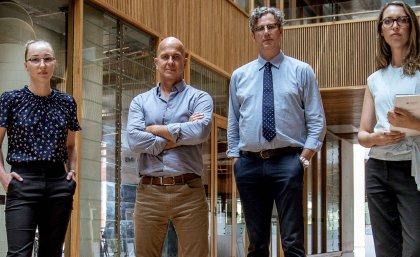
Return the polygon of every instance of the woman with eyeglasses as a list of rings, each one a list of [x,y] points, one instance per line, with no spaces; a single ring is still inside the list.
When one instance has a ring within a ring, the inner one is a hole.
[[[50,81],[53,75],[56,62],[51,44],[42,40],[33,40],[26,44],[24,65],[30,78],[30,84],[20,89],[3,93],[0,97],[0,146],[2,146],[6,132],[8,137],[8,151],[6,160],[11,166],[10,172],[6,172],[2,153],[0,150],[0,181],[6,193],[6,200],[5,213],[8,247],[7,257],[17,256],[22,257],[31,257],[36,229],[39,233],[38,256],[53,257],[61,257],[65,235],[72,209],[73,197],[76,186],[75,177],[76,161],[75,132],[81,130],[76,113],[76,103],[72,96],[51,88]]]
[[[376,255],[378,257],[420,257],[420,136],[410,136],[398,131],[390,130],[390,125],[416,130],[420,133],[420,117],[416,117],[408,111],[394,106],[394,99],[397,94],[420,94],[420,51],[419,36],[420,30],[416,15],[408,5],[399,1],[385,4],[380,13],[377,23],[377,71],[370,75],[367,81],[368,87],[365,94],[358,138],[361,145],[370,148],[369,159],[366,164],[366,189]]]

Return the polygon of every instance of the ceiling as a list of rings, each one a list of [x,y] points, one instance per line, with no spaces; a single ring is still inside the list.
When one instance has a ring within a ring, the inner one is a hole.
[[[5,1],[0,1],[1,2],[13,2],[17,3],[23,7],[31,14],[37,15],[39,14],[52,13],[60,11],[63,7],[68,7],[69,1],[70,0],[39,0],[35,1],[31,0],[19,0]]]
[[[26,10],[33,20],[35,24],[46,29],[48,29],[60,34],[65,34],[66,30],[65,25],[67,23],[61,21],[65,20],[65,16],[68,10],[68,5],[69,0],[39,0],[35,1],[31,0],[20,0],[6,1],[0,0],[0,2],[13,2],[18,4],[26,9]]]

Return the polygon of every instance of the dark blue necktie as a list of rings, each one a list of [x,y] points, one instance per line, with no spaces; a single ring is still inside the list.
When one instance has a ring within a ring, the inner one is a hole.
[[[263,88],[263,102],[262,109],[263,131],[263,136],[267,141],[271,141],[275,137],[276,133],[275,126],[274,100],[273,88],[272,73],[271,67],[273,65],[269,62],[267,62],[264,67]]]

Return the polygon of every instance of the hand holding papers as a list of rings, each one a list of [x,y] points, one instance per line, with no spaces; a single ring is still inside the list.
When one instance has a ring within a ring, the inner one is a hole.
[[[407,111],[412,115],[418,118],[420,118],[420,95],[396,95],[395,100],[395,107],[397,107],[403,109]],[[413,136],[420,135],[420,131],[412,129],[401,127],[393,126],[391,123],[390,130],[394,131],[398,131],[402,132],[406,134],[406,136]]]

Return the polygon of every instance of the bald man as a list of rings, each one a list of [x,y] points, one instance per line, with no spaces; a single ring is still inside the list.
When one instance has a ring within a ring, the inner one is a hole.
[[[176,231],[183,256],[208,257],[208,207],[204,188],[201,178],[203,174],[202,149],[202,143],[206,141],[211,131],[213,104],[211,97],[205,92],[196,89],[186,84],[182,77],[186,65],[185,48],[181,41],[173,37],[167,37],[158,46],[157,57],[153,60],[161,80],[154,88],[135,97],[131,103],[128,117],[127,132],[128,143],[132,151],[138,153],[138,169],[140,180],[137,190],[134,216],[136,257],[159,257],[161,253],[168,227],[168,222],[172,221]]]

